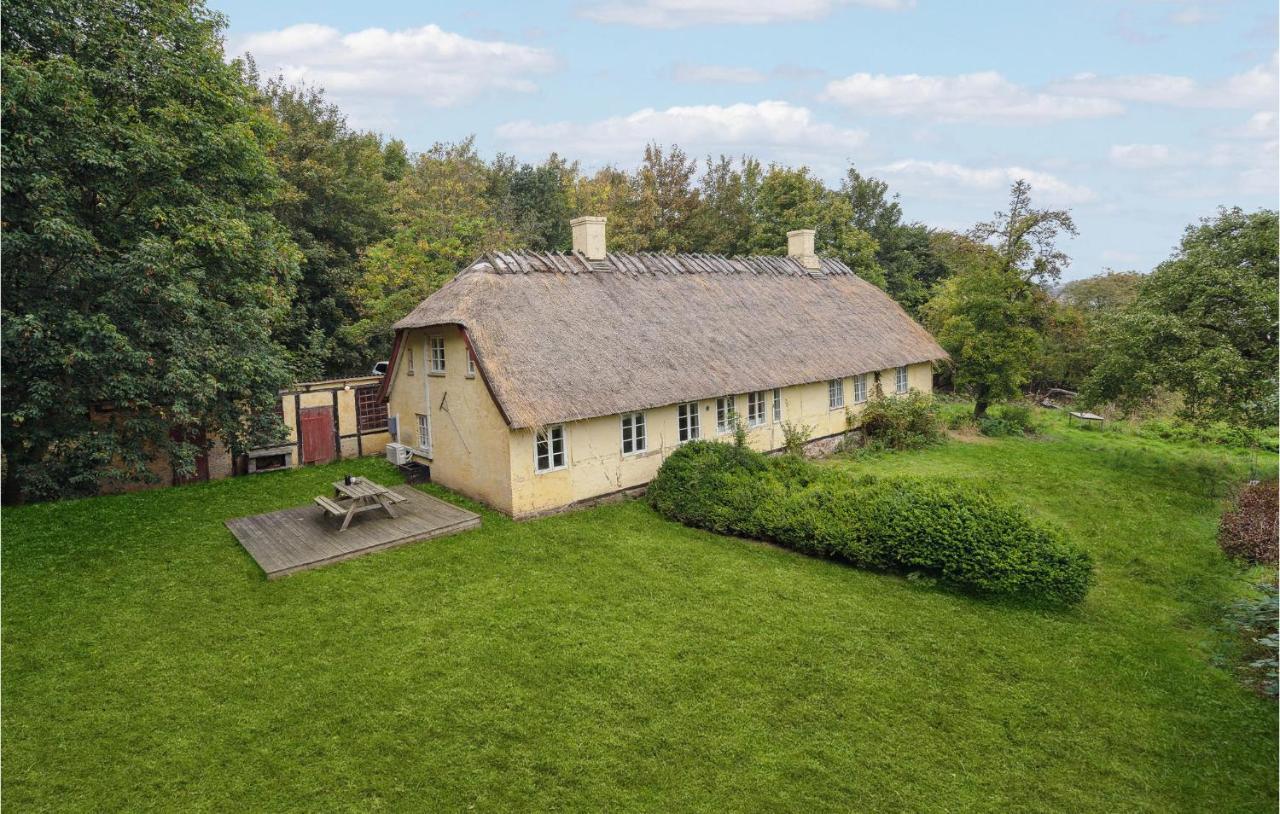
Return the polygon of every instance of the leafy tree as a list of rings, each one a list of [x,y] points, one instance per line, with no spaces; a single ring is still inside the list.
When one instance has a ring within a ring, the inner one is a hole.
[[[369,247],[361,262],[361,274],[353,289],[361,317],[341,332],[343,340],[367,349],[370,353],[384,358],[390,347],[391,326],[460,270],[486,251],[515,247],[518,233],[516,224],[501,221],[489,193],[492,170],[476,153],[473,138],[454,144],[436,143],[428,152],[418,155],[402,179],[394,185],[391,216],[393,223],[390,236]]]
[[[1188,227],[1177,252],[1143,281],[1133,302],[1105,323],[1096,344],[1099,361],[1082,390],[1082,396],[1091,403],[1114,401],[1129,410],[1162,390],[1182,395],[1182,416],[1196,422],[1223,420],[1254,426],[1275,426],[1277,415],[1277,275],[1277,243],[1280,238],[1275,210],[1248,213],[1235,208],[1220,210],[1217,216]]]
[[[682,252],[690,250],[689,225],[700,204],[698,191],[692,184],[697,162],[691,159],[675,144],[665,153],[659,144],[646,145],[643,161],[637,173],[640,218],[648,235],[648,249],[653,251]]]
[[[516,165],[514,159],[500,154],[492,164],[490,185],[487,194],[494,202],[497,217],[515,231],[520,246],[538,251],[566,251],[571,246],[570,213],[570,191],[578,174],[577,163],[568,163],[553,153],[543,164],[536,166],[528,164]]]
[[[299,254],[271,213],[280,186],[265,148],[278,134],[237,65],[224,63],[220,39],[225,20],[199,3],[143,2],[120,4],[50,0],[7,4],[0,29],[3,46],[3,439],[7,500],[95,493],[104,479],[145,479],[152,454],[163,451],[180,472],[191,473],[197,446],[170,436],[193,437],[198,429],[221,438],[237,453],[280,427],[273,410],[277,389],[288,383],[288,357],[271,333],[288,311]]]
[[[597,171],[594,175],[577,179],[572,190],[571,208],[574,215],[599,215],[608,218],[608,246],[611,251],[626,252],[642,251],[649,248],[649,239],[640,212],[641,208],[638,184],[633,176],[611,165]]]
[[[940,284],[935,295],[923,308],[924,317],[940,343],[950,356],[949,365],[955,387],[975,399],[975,417],[982,418],[992,402],[1016,397],[1029,379],[1032,360],[1040,344],[1036,326],[1042,318],[1034,288],[1004,262],[1004,258],[989,246],[974,243],[957,237],[946,248],[945,259],[953,274]]]
[[[713,161],[709,156],[698,185],[700,205],[690,218],[690,241],[695,250],[727,256],[747,254],[755,224],[755,213],[763,171],[760,161],[745,155],[737,163],[723,155]]]
[[[1006,270],[1016,270],[1026,281],[1043,283],[1056,282],[1070,262],[1069,257],[1057,247],[1057,241],[1062,232],[1073,237],[1079,233],[1068,210],[1035,209],[1031,203],[1031,185],[1024,180],[1018,180],[1011,186],[1009,212],[996,212],[992,220],[977,224],[970,232],[971,239],[993,244]]]
[[[294,375],[303,380],[350,374],[367,370],[371,358],[364,346],[345,341],[338,334],[359,316],[354,296],[361,251],[386,236],[390,226],[390,177],[396,177],[404,146],[392,145],[386,155],[378,135],[352,131],[338,108],[325,100],[322,90],[309,87],[291,87],[278,78],[267,81],[262,92],[282,131],[272,147],[271,157],[285,185],[272,210],[302,252],[301,275],[289,319],[278,337],[294,354]]]
[[[748,248],[752,253],[781,255],[786,253],[788,231],[803,228],[816,228],[815,248],[818,253],[837,257],[862,277],[883,288],[884,274],[876,262],[877,243],[868,233],[852,225],[852,206],[845,197],[829,189],[805,167],[795,168],[771,165],[764,175],[758,192],[755,224]]]
[[[1137,272],[1122,272],[1108,271],[1102,274],[1069,282],[1063,285],[1057,298],[1064,303],[1091,315],[1100,315],[1116,311],[1128,306],[1136,299],[1140,286],[1145,276]]]

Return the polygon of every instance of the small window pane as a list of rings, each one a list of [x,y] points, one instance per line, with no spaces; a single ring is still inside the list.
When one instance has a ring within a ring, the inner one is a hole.
[[[773,401],[773,422],[782,422],[782,408],[781,389],[775,389],[772,391]]]
[[[844,407],[844,388],[842,379],[834,379],[829,382],[829,409],[838,409]]]
[[[564,430],[563,425],[557,425],[537,433],[535,437],[535,469],[539,472],[543,472],[564,467],[566,459],[564,447]]]

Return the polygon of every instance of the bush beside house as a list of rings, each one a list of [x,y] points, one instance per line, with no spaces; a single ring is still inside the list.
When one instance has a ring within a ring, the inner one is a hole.
[[[680,448],[665,461],[647,495],[655,509],[671,519],[713,531],[772,541],[804,553],[835,558],[864,568],[925,573],[953,587],[979,594],[1028,598],[1056,604],[1073,604],[1083,599],[1094,577],[1090,555],[1065,542],[1058,531],[1030,519],[1021,510],[972,487],[909,479],[857,478],[789,456],[771,458],[742,447],[710,442],[692,442]]]

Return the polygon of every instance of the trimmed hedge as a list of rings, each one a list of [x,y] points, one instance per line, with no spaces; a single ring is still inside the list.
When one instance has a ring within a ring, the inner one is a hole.
[[[684,445],[667,458],[648,490],[649,503],[667,518],[716,532],[769,540],[804,553],[838,559],[869,569],[924,572],[951,586],[979,594],[1032,598],[1056,604],[1073,604],[1083,599],[1094,577],[1090,555],[1066,543],[1056,530],[1032,520],[1024,512],[972,487],[913,479],[856,477],[789,456],[769,457],[748,449],[703,440]]]

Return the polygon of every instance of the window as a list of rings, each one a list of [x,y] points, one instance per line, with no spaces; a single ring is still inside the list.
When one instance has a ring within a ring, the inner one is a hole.
[[[411,376],[415,375],[415,362],[414,351],[412,347],[406,348],[406,356],[407,362],[406,375]]]
[[[645,414],[640,412],[621,415],[621,431],[622,451],[624,455],[642,452],[646,449],[646,437]]]
[[[829,403],[829,409],[833,410],[843,408],[845,403],[844,398],[844,384],[843,379],[834,379],[829,381],[828,385]]]
[[[772,390],[773,405],[772,409],[773,417],[773,421],[777,423],[782,421],[782,400],[780,387]]]
[[[554,425],[537,432],[535,439],[535,468],[537,472],[547,472],[566,468],[564,425]]]
[[[425,452],[429,452],[431,447],[430,426],[430,420],[428,415],[421,414],[417,414],[417,436],[418,448]]]
[[[725,396],[717,399],[717,432],[722,433],[727,433],[733,431],[733,425],[736,414],[734,407],[735,400],[733,396]]]
[[[896,393],[903,394],[908,391],[908,378],[906,366],[901,366],[896,369],[895,385],[896,383]]]
[[[680,444],[700,438],[700,429],[698,407],[696,401],[678,405],[678,431]]]
[[[853,377],[853,399],[854,403],[861,403],[867,400],[867,374],[861,374]]]
[[[467,350],[466,367],[466,372],[465,374],[467,378],[474,378],[476,374],[476,368],[475,359],[470,349]]]
[[[765,403],[765,395],[763,391],[748,393],[748,425],[753,427],[762,425],[766,422]]]
[[[445,371],[445,347],[444,338],[439,336],[433,336],[429,338],[429,372],[433,374],[443,374]]]
[[[387,405],[378,398],[379,387],[375,385],[356,388],[355,395],[357,414],[357,428],[359,433],[365,433],[379,431],[386,429],[388,425],[388,412]]]

